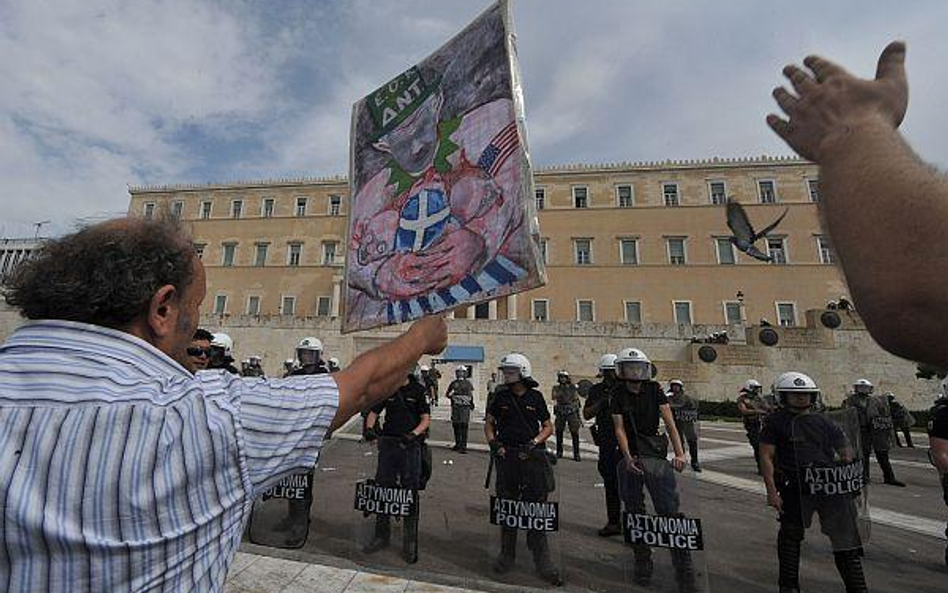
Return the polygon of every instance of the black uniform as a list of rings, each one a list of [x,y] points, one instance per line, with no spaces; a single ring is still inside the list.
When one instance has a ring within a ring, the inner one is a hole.
[[[930,414],[930,420],[928,428],[928,435],[932,438],[948,440],[948,398],[940,398],[931,409]],[[943,490],[943,496],[945,504],[948,505],[948,472],[941,474],[941,482]],[[948,547],[946,547],[945,556],[945,562],[948,566]],[[946,525],[945,537],[948,537],[948,525]]]
[[[607,525],[600,533],[604,535],[611,535],[620,533],[621,509],[621,501],[619,496],[617,476],[617,467],[622,458],[617,442],[613,420],[611,414],[611,397],[616,385],[602,381],[590,387],[585,406],[590,407],[598,407],[598,411],[595,416],[595,423],[592,428],[593,439],[598,448],[598,471],[603,479],[605,493],[607,516]]]
[[[494,419],[495,437],[494,449],[504,448],[504,456],[496,455],[496,477],[495,490],[498,497],[528,501],[546,501],[551,490],[547,480],[552,471],[544,448],[533,446],[532,441],[540,432],[542,424],[550,419],[549,410],[542,394],[532,387],[521,396],[517,396],[506,386],[499,386],[487,414]],[[537,570],[545,577],[559,579],[550,557],[549,546],[545,532],[532,530],[527,532],[527,544],[533,555]],[[501,556],[498,560],[497,570],[508,570],[513,564],[516,553],[517,529],[501,526]]]
[[[658,429],[661,416],[660,407],[669,403],[660,385],[654,381],[643,381],[638,393],[630,393],[621,382],[613,394],[611,411],[613,415],[621,415],[631,455],[637,458],[643,473],[630,472],[623,459],[618,465],[617,472],[620,497],[628,513],[645,513],[645,491],[647,488],[656,515],[676,516],[679,512],[680,502],[678,497],[675,470],[666,460],[668,443],[666,436],[659,434]],[[680,591],[696,591],[694,566],[689,550],[671,549],[671,557]],[[639,584],[648,584],[652,574],[651,548],[643,544],[632,545],[635,559],[633,579]]]
[[[396,393],[373,408],[375,414],[384,416],[378,446],[378,464],[375,477],[376,483],[382,486],[417,490],[421,488],[423,435],[415,436],[412,431],[419,425],[423,415],[430,415],[426,386],[411,378],[408,384],[401,387]],[[410,563],[417,561],[417,542],[418,516],[405,517],[403,544],[405,559]],[[390,517],[380,514],[376,518],[375,538],[367,551],[374,551],[387,545],[390,538]],[[369,438],[376,436],[370,432]]]
[[[903,446],[899,437],[899,431],[903,432],[907,447],[914,448],[911,432],[911,428],[915,421],[913,416],[904,405],[892,396],[889,396],[889,406],[893,424],[893,434],[897,447]]]
[[[861,562],[862,550],[860,546],[856,507],[852,495],[822,496],[804,495],[802,472],[808,465],[828,466],[833,464],[840,451],[851,450],[852,445],[838,425],[820,413],[799,414],[780,408],[769,416],[760,433],[760,442],[775,446],[775,482],[782,501],[782,510],[778,535],[779,586],[799,590],[800,550],[806,528],[810,526],[814,512],[819,515],[822,532],[828,536],[833,544],[835,563],[849,593],[867,591]]]

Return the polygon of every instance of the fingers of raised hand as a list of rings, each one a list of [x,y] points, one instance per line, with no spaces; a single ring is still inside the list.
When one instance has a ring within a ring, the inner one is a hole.
[[[848,74],[845,69],[826,59],[815,55],[811,55],[804,59],[804,64],[815,74],[815,79],[819,82],[823,82],[832,77]]]
[[[788,139],[792,131],[791,124],[787,121],[774,114],[769,114],[766,119],[768,124],[781,138]]]
[[[801,96],[814,89],[817,83],[811,76],[798,66],[792,64],[786,66],[783,70],[783,74],[790,80],[796,92]]]
[[[795,110],[800,99],[790,93],[784,87],[776,87],[772,94],[774,98],[783,111],[789,115],[792,115]]]

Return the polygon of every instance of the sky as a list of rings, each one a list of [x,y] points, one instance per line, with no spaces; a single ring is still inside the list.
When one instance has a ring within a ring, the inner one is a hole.
[[[32,237],[41,221],[40,235],[65,233],[79,223],[124,213],[130,186],[346,175],[348,168],[348,138],[352,103],[435,50],[491,3],[486,0],[135,0],[31,0],[0,2],[0,237]],[[770,93],[781,81],[781,67],[816,51],[861,76],[872,76],[879,51],[892,39],[907,40],[910,106],[902,129],[919,154],[938,167],[948,166],[948,135],[942,106],[948,103],[948,39],[943,30],[948,18],[948,1],[873,2],[859,1],[512,0],[531,155],[535,166],[567,164],[792,154],[764,123],[766,113],[777,110]]]

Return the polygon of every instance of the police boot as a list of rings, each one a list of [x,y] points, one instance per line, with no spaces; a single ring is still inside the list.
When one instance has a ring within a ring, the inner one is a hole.
[[[454,451],[458,451],[460,448],[460,432],[458,423],[452,423],[455,444],[450,448]]]
[[[390,535],[391,529],[389,519],[386,515],[376,515],[375,533],[373,538],[364,549],[365,554],[371,554],[383,549],[389,545]]]
[[[418,560],[418,516],[406,517],[403,530],[403,557],[407,564],[415,564]]]
[[[689,441],[689,448],[691,459],[691,463],[692,469],[696,472],[701,472],[702,470],[699,463],[698,452],[698,441]]]
[[[581,461],[580,442],[580,437],[578,432],[574,432],[572,435],[573,459],[578,462]]]
[[[536,569],[539,576],[549,583],[555,586],[561,586],[563,582],[559,572],[551,560],[548,542],[545,532],[529,531],[527,535],[528,545],[532,552]]]
[[[679,593],[697,593],[698,589],[696,581],[694,566],[690,552],[685,550],[671,550],[672,559],[672,563],[675,569],[675,575]]]
[[[803,537],[803,529],[799,527],[789,527],[781,526],[778,532],[777,545],[779,568],[779,578],[778,582],[781,593],[799,591],[799,569],[801,544]]]
[[[459,453],[467,453],[469,425],[466,423],[460,425],[459,435],[460,437],[460,444]]]
[[[882,470],[884,478],[884,483],[887,484],[899,487],[905,487],[906,484],[898,480],[895,476],[891,464],[888,451],[876,451],[876,457]]]
[[[634,583],[639,585],[646,586],[650,584],[654,566],[651,556],[651,550],[648,546],[640,545],[635,545],[633,548],[634,557],[633,576]]]
[[[563,442],[563,431],[557,431],[556,436],[557,443],[556,446],[556,458],[562,458],[563,456],[564,443]]]
[[[495,561],[493,568],[495,572],[502,574],[507,572],[513,567],[515,563],[517,536],[517,530],[501,527],[501,550],[500,554]]]
[[[835,563],[842,579],[847,593],[867,593],[868,589],[863,570],[860,556],[862,551],[858,550],[849,550],[840,552],[834,552],[834,557]]]

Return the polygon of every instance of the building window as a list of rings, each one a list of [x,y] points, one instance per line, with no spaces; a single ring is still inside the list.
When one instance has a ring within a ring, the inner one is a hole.
[[[197,255],[200,259],[203,259],[204,251],[205,253],[206,244],[202,243],[195,243],[194,246],[195,251]]]
[[[673,303],[675,322],[680,325],[692,325],[691,305],[691,301],[674,301]]]
[[[572,187],[573,197],[573,202],[574,208],[584,209],[589,207],[588,196],[588,188],[584,186]]]
[[[287,266],[299,266],[301,263],[301,258],[302,244],[298,243],[288,243],[288,249]]]
[[[577,321],[582,321],[591,322],[595,321],[594,306],[594,301],[590,300],[577,300]]]
[[[225,295],[218,295],[215,297],[214,314],[220,316],[226,314],[227,296]]]
[[[780,326],[787,327],[796,326],[796,317],[795,304],[790,302],[777,302],[776,304],[778,321]]]
[[[483,303],[479,303],[474,306],[474,319],[490,319],[490,310],[489,303],[485,302]]]
[[[826,264],[835,264],[835,255],[830,245],[827,237],[823,236],[817,236],[817,244],[821,263]]]
[[[628,208],[634,206],[634,198],[632,185],[625,184],[616,186],[617,205],[621,208]]]
[[[229,267],[233,266],[236,258],[236,253],[237,243],[224,243],[222,246],[222,266]]]
[[[545,209],[545,200],[546,192],[545,188],[535,188],[535,195],[536,209],[541,210]]]
[[[297,197],[296,202],[296,216],[301,217],[306,215],[307,201],[309,200],[305,197]]]
[[[574,239],[575,255],[575,261],[576,265],[591,265],[592,261],[591,248],[592,239]]]
[[[547,299],[536,299],[531,302],[532,316],[533,321],[548,321],[549,319],[548,309],[549,305]]]
[[[337,195],[330,195],[329,198],[329,212],[328,212],[330,216],[340,216],[341,210],[341,196]]]
[[[807,179],[807,188],[809,200],[814,203],[819,203],[819,196],[818,179]]]
[[[243,200],[239,199],[231,201],[231,218],[241,218],[242,212]]]
[[[295,296],[283,296],[281,306],[281,315],[295,315],[295,304],[296,300]]]
[[[321,296],[317,298],[316,315],[322,317],[327,317],[331,316],[332,300],[330,296]]]
[[[789,263],[788,262],[786,247],[785,242],[785,238],[773,237],[767,239],[768,254],[771,258],[771,264],[782,265]]]
[[[144,206],[143,214],[144,218],[149,220],[153,218],[156,205],[154,202],[146,202]]]
[[[724,302],[725,323],[729,325],[738,325],[743,323],[741,307],[740,302],[734,301]]]
[[[201,205],[201,209],[200,218],[203,219],[208,219],[211,217],[212,207],[212,201],[203,201]]]
[[[641,306],[641,302],[637,301],[624,301],[624,310],[626,323],[638,325],[642,324]]]
[[[247,304],[247,315],[254,316],[258,316],[260,313],[260,296],[249,296]]]
[[[637,239],[620,239],[620,262],[624,265],[637,265],[639,262],[637,248]]]
[[[678,184],[676,183],[662,183],[663,193],[663,198],[665,206],[670,206],[674,207],[680,205],[680,200]]]
[[[775,188],[775,182],[771,180],[759,180],[758,183],[759,201],[763,204],[772,204],[777,202],[777,198]]]
[[[540,251],[542,260],[544,264],[549,264],[549,239],[543,237],[540,241]]]
[[[708,183],[709,191],[709,195],[710,203],[714,205],[721,205],[725,204],[727,200],[726,191],[726,185],[724,181],[712,181]]]
[[[255,252],[254,265],[260,267],[266,266],[266,264],[268,249],[269,244],[265,243],[256,243],[255,246]]]
[[[273,217],[274,214],[275,200],[274,198],[264,198],[262,205],[262,209],[261,216],[267,218]]]
[[[667,244],[668,256],[670,265],[686,265],[686,257],[685,238],[667,238]]]
[[[337,242],[327,242],[322,242],[322,262],[324,266],[331,266],[336,265],[337,248],[338,244]]]
[[[182,216],[184,203],[181,201],[176,201],[172,203],[171,213],[175,219],[180,219]]]
[[[718,263],[722,265],[732,265],[736,263],[736,259],[733,245],[729,238],[720,237],[715,239]]]

